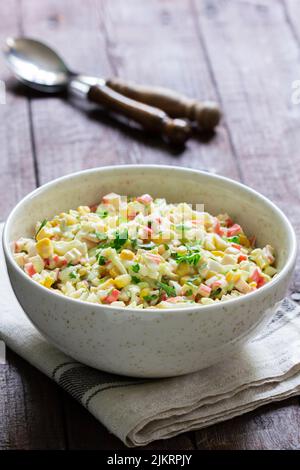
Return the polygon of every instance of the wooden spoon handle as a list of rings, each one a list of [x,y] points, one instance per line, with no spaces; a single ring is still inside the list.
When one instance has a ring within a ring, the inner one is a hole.
[[[117,112],[138,123],[145,129],[150,132],[162,135],[166,140],[173,144],[179,145],[183,145],[189,137],[191,131],[190,127],[185,120],[177,119],[172,119],[163,111],[154,107],[136,101],[117,92],[105,85],[95,85],[90,87],[88,94],[88,99],[110,110]]]
[[[161,109],[174,118],[186,118],[196,122],[200,129],[213,130],[219,122],[221,118],[221,112],[218,104],[212,101],[207,101],[201,102],[187,97],[174,91],[164,88],[139,85],[131,82],[126,82],[117,78],[106,80],[108,86],[118,92],[130,98]]]

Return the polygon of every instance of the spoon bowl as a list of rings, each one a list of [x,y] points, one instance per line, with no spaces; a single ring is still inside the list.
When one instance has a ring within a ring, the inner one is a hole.
[[[185,119],[173,119],[162,109],[145,104],[125,96],[108,87],[105,80],[79,75],[69,70],[62,58],[52,49],[43,43],[31,38],[7,38],[4,54],[9,67],[17,78],[26,85],[41,92],[50,93],[55,93],[66,90],[84,97],[90,101],[110,110],[121,114],[141,125],[144,129],[153,134],[158,134],[171,144],[183,146],[191,133],[191,128]]]
[[[8,38],[6,42],[6,46],[4,53],[7,62],[10,68],[20,81],[33,88],[45,92],[56,92],[61,91],[66,88],[71,77],[76,74],[70,71],[60,56],[54,50],[43,43],[29,38]]]

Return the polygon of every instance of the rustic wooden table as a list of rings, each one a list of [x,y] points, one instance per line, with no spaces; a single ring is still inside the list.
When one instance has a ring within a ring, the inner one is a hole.
[[[125,163],[159,163],[205,169],[240,180],[268,196],[284,210],[300,234],[300,131],[300,105],[292,102],[292,83],[300,78],[300,2],[296,0],[151,0],[147,1],[135,0],[71,0],[7,0],[0,5],[1,30],[0,35],[1,45],[8,35],[27,35],[48,41],[66,57],[73,68],[101,76],[118,76],[144,83],[168,86],[193,97],[218,100],[224,111],[224,119],[214,139],[194,138],[181,153],[175,153],[158,140],[147,137],[137,129],[131,129],[102,112],[77,102],[70,102],[58,97],[45,97],[26,93],[11,80],[2,58],[0,65],[0,79],[6,81],[6,104],[0,106],[1,197],[0,202],[0,215],[3,220],[17,201],[37,186],[66,173],[97,166]],[[0,368],[0,449],[123,449],[123,445],[88,413],[48,379],[10,351],[7,365]],[[300,449],[300,413],[299,400],[294,398],[210,428],[152,444],[149,449]],[[299,268],[291,289],[300,291],[300,272]]]

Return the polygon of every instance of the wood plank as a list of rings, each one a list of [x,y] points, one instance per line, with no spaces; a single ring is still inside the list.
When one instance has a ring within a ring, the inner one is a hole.
[[[0,211],[0,220],[4,220],[15,204],[27,193],[35,188],[35,179],[34,166],[30,128],[30,122],[28,116],[28,101],[21,96],[10,93],[11,84],[9,80],[10,74],[5,63],[2,53],[0,56],[0,80],[6,83],[6,104],[0,104],[0,118],[1,166]],[[0,43],[4,44],[6,37],[19,34],[18,11],[18,2],[15,0],[9,0],[1,3],[0,8],[1,25],[0,38]]]
[[[300,33],[299,24],[300,6],[299,2],[294,0],[282,0],[282,6],[285,14],[285,18],[287,23],[290,27],[291,33],[294,37],[298,45],[298,49],[300,46]],[[298,76],[293,79],[298,80],[300,79],[300,77],[299,76]]]
[[[39,168],[40,179],[42,183],[63,174],[93,166],[112,163],[116,151],[114,146],[109,144],[110,129],[107,125],[99,126],[96,120],[86,117],[86,111],[77,106],[77,101],[73,106],[61,98],[36,96],[33,100],[32,107],[36,149]],[[92,74],[100,74],[103,66],[104,71],[108,67],[102,42],[101,35],[91,34],[95,29],[95,18],[92,12],[92,1],[80,2],[83,7],[79,7],[79,1],[65,1],[42,2],[29,0],[23,10],[22,19],[24,32],[47,41],[67,58],[70,65],[75,69],[85,71]]]
[[[269,405],[242,416],[197,432],[196,443],[198,449],[213,450],[243,450],[247,449],[268,450],[291,450],[300,449],[300,410],[297,398],[293,398],[280,403]],[[287,426],[288,421],[291,425]]]
[[[205,54],[199,43],[193,17],[190,11],[188,2],[182,2],[178,0],[157,0],[149,2],[141,2],[137,0],[131,0],[125,3],[119,0],[112,2],[99,2],[98,14],[100,27],[105,33],[108,56],[112,65],[112,72],[117,76],[143,84],[166,86],[196,98],[218,100],[207,64]],[[186,150],[176,157],[158,148],[154,152],[149,140],[137,144],[133,141],[128,143],[129,153],[128,162],[139,163],[147,162],[180,165],[196,168],[202,168],[239,178],[239,173],[228,136],[226,126],[222,125],[218,130],[216,137],[205,144],[198,139],[193,139],[188,142]]]
[[[180,34],[182,17],[187,14],[187,20],[192,27],[191,16],[189,10],[178,8],[182,4],[177,1],[177,8],[174,13],[172,2],[164,2],[164,10],[159,2],[148,5],[146,11],[141,10],[138,2],[131,0],[129,10],[125,9],[122,2],[114,2],[113,11],[109,10],[111,3],[89,2],[68,2],[41,2],[30,0],[26,4],[22,17],[24,31],[47,40],[66,56],[73,68],[95,74],[108,76],[116,72],[127,77],[149,82],[149,66],[153,71],[158,60],[162,65],[159,77],[161,83],[206,98],[215,98],[209,72],[205,67],[205,59],[202,52],[197,45],[198,41],[195,31],[188,27],[184,35]],[[237,177],[238,173],[225,128],[221,128],[217,137],[210,145],[202,146],[197,140],[190,144],[183,156],[174,157],[166,147],[145,138],[137,131],[126,131],[124,126],[112,126],[112,121],[108,118],[103,119],[103,114],[94,112],[89,114],[91,119],[86,119],[82,112],[56,97],[38,99],[33,97],[32,103],[35,143],[41,183],[64,173],[100,164],[144,162],[182,164],[222,171]],[[158,40],[150,50],[145,40],[140,47],[140,39],[144,37],[145,19],[151,14],[153,18],[153,31],[148,33],[168,42],[170,49],[163,52]],[[80,434],[81,422],[68,414],[69,430],[69,439],[75,447],[87,445],[76,440]],[[190,439],[176,437],[176,445],[182,448],[191,446]],[[130,72],[121,63],[127,63],[133,54],[137,56],[130,60],[140,66]],[[87,432],[85,442],[95,442],[98,433]],[[117,38],[113,31],[117,21],[122,34]],[[166,61],[169,55],[172,59],[171,68],[166,67]],[[178,66],[177,50],[183,67]],[[145,52],[149,55],[148,62],[143,61]],[[184,53],[186,46],[190,52],[188,58]],[[122,61],[118,59],[118,51],[122,52]],[[198,84],[197,76],[201,76],[201,88]],[[171,83],[166,80],[169,76],[173,77]],[[166,448],[169,444],[164,442],[162,447]],[[128,10],[135,13],[128,16]],[[151,75],[154,84],[155,74]],[[156,34],[157,24],[160,28]],[[224,155],[228,155],[225,163]]]
[[[198,23],[199,36],[207,52],[223,106],[235,151],[238,156],[243,177],[246,183],[272,199],[290,218],[299,237],[300,231],[300,189],[298,184],[300,167],[299,151],[300,145],[300,138],[298,130],[300,107],[293,106],[291,102],[291,82],[300,75],[300,68],[298,47],[289,25],[281,2],[228,1],[224,0],[199,1],[195,0],[193,4]],[[283,448],[296,446],[299,441],[299,407],[296,399],[284,405],[283,409],[278,405],[274,408],[260,410],[223,425],[197,433],[198,447],[227,448],[231,446],[235,448]],[[300,265],[298,260],[297,269],[292,290],[300,288]],[[258,438],[253,438],[253,428]]]
[[[126,3],[119,1],[110,2],[90,1],[83,2],[67,0],[63,1],[41,2],[37,0],[29,0],[23,12],[23,23],[24,31],[48,41],[59,50],[73,68],[92,74],[109,77],[113,74],[151,84],[159,83],[201,98],[216,98],[210,76],[205,64],[205,58],[198,42],[190,13],[183,2],[158,1],[142,3],[135,0]],[[238,178],[238,172],[225,127],[221,126],[215,139],[208,144],[203,144],[198,140],[191,140],[183,153],[177,156],[164,144],[157,140],[146,137],[136,129],[130,130],[123,124],[116,125],[112,119],[95,109],[73,101],[73,106],[57,97],[33,99],[33,119],[41,183],[68,172],[99,165],[149,162],[191,166],[197,168],[205,168]],[[182,30],[182,17],[187,23],[187,27]],[[147,39],[150,35],[153,39],[150,44]]]
[[[0,367],[0,449],[64,448],[63,424],[60,411],[60,402],[56,387],[40,373],[12,353],[8,353],[7,364]],[[1,177],[0,198],[0,220],[4,219],[15,204],[27,193],[35,188],[36,182],[35,166],[31,131],[30,112],[30,100],[19,94],[12,81],[1,54],[0,61],[0,80],[6,81],[6,104],[0,104]],[[20,34],[19,11],[19,1],[9,0],[0,4],[1,29],[0,36],[1,45],[8,36]]]
[[[63,423],[61,419],[61,407],[60,392],[56,385],[28,363],[12,352],[8,351],[8,364],[0,366],[0,389],[1,393],[0,406],[0,450],[25,449],[63,449],[65,446],[65,440]]]
[[[22,13],[24,30],[32,35],[44,38],[63,52],[73,66],[91,73],[108,75],[112,73],[141,82],[165,85],[195,96],[221,99],[226,111],[226,119],[215,140],[206,145],[193,140],[181,155],[175,156],[165,147],[144,137],[137,131],[128,131],[122,124],[112,127],[112,120],[100,112],[89,111],[85,120],[85,111],[58,98],[32,98],[33,127],[41,183],[70,171],[103,164],[139,162],[181,164],[197,168],[204,167],[236,178],[243,176],[248,184],[252,185],[289,209],[289,213],[299,220],[289,207],[292,196],[297,203],[300,195],[293,185],[298,174],[289,178],[292,167],[292,154],[299,143],[296,128],[297,110],[288,108],[287,96],[279,95],[279,105],[274,99],[280,89],[272,82],[268,90],[265,74],[281,84],[288,83],[293,73],[299,73],[294,64],[295,43],[291,43],[289,27],[282,27],[283,11],[278,3],[272,12],[265,2],[207,2],[196,5],[202,15],[199,21],[201,28],[195,30],[194,15],[185,2],[166,0],[140,3],[136,0],[125,2],[65,1],[39,2],[35,0],[28,0]],[[110,435],[87,413],[67,397],[65,406],[69,443],[72,448],[119,448],[119,441]],[[260,436],[255,445],[268,445],[271,441],[282,447],[287,442],[276,433],[276,426],[272,424],[266,438],[263,432],[267,419],[264,413],[261,420],[250,417],[251,430],[255,423],[260,430]],[[252,41],[253,27],[258,23],[258,38],[262,38],[266,28],[266,44],[261,46],[262,55],[267,56],[273,49],[275,58],[265,64],[265,57],[257,58],[257,45]],[[248,449],[254,437],[247,438],[248,416],[238,419],[240,423],[241,445]],[[296,423],[297,412],[291,411],[289,406],[280,413],[280,429],[284,429],[288,421]],[[173,441],[164,441],[165,448],[192,446],[190,436],[180,436]],[[218,433],[216,446],[220,448],[228,430]],[[198,434],[199,447],[209,440],[209,434]],[[289,188],[289,181],[292,185],[291,196],[281,201],[283,193]],[[31,415],[30,421],[36,434],[40,428]],[[280,117],[275,116],[274,123],[269,119],[276,109]],[[31,446],[34,440],[29,433],[26,445]],[[206,61],[207,57],[213,60],[208,68]],[[269,166],[267,179],[264,162]],[[240,170],[236,160],[240,154]],[[258,113],[255,103],[261,103]],[[230,23],[233,18],[236,31]],[[253,168],[260,170],[257,176]],[[87,429],[84,437],[81,429]],[[21,177],[21,172],[18,177],[20,187]],[[277,159],[271,158],[272,151]]]
[[[300,140],[298,129],[300,106],[293,105],[291,101],[291,84],[300,74],[299,50],[285,16],[282,2],[251,1],[245,2],[240,0],[233,2],[226,0],[199,1],[194,0],[195,15],[198,19],[198,30],[211,61],[211,66],[224,108],[226,119],[231,133],[233,145],[240,161],[240,166],[246,183],[272,199],[282,209],[292,222],[299,237],[300,231],[300,191],[299,182],[300,160],[299,156]],[[292,289],[300,289],[300,260],[298,259],[297,268]]]

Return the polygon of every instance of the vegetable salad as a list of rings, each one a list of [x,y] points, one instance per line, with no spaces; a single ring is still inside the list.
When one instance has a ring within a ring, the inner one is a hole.
[[[81,206],[76,209],[61,213],[50,220],[39,221],[36,225],[34,238],[21,238],[14,243],[14,256],[17,263],[32,279],[49,289],[72,298],[93,303],[135,308],[169,308],[205,305],[230,299],[252,292],[269,282],[276,273],[274,250],[270,245],[256,249],[254,237],[249,239],[241,227],[226,214],[215,216],[185,203],[168,204],[165,199],[153,199],[148,193],[138,197],[127,198],[111,192],[103,197],[100,203],[94,206]]]

